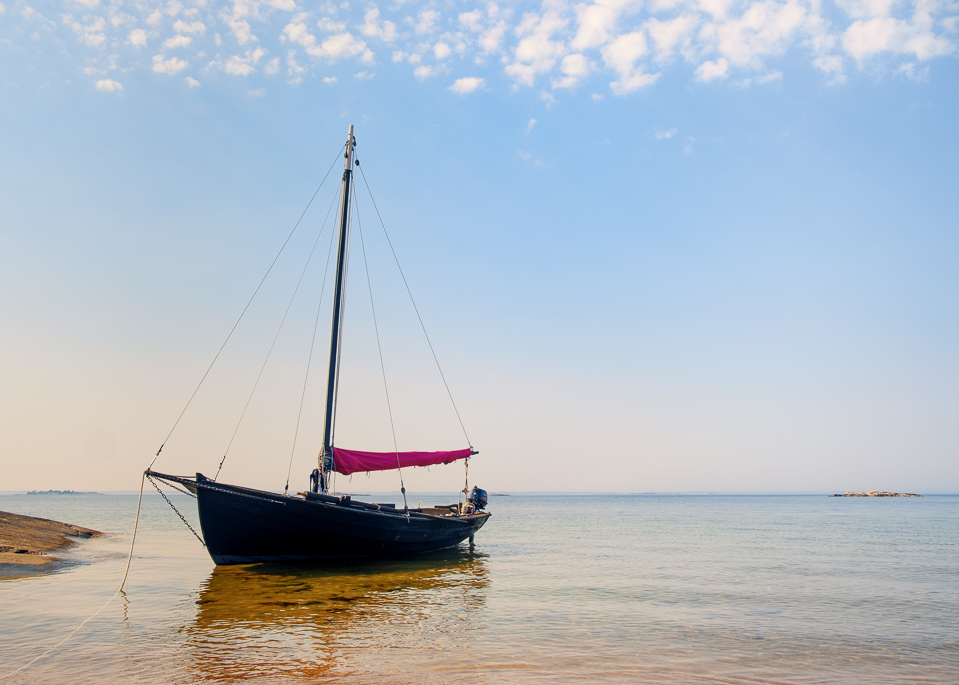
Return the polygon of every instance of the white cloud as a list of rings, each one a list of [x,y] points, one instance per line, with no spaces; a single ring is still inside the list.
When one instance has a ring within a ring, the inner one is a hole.
[[[561,15],[562,6],[555,0],[547,0],[543,7],[549,6],[542,16],[531,13],[525,14],[515,32],[520,39],[514,52],[515,61],[506,67],[506,73],[515,79],[520,84],[532,86],[538,73],[550,71],[567,50],[563,41],[554,39],[554,35],[566,28],[568,20]]]
[[[618,37],[603,48],[601,52],[607,66],[611,68],[619,75],[618,79],[610,83],[610,88],[614,94],[623,95],[653,84],[658,80],[660,74],[649,74],[645,73],[643,66],[635,64],[639,59],[647,54],[648,49],[643,31],[635,31]]]
[[[390,21],[377,22],[379,15],[379,11],[376,7],[366,12],[364,19],[365,22],[360,29],[363,35],[380,39],[387,43],[392,43],[397,37],[396,25]]]
[[[296,5],[294,0],[270,0],[269,4],[272,7],[279,10],[291,12],[296,9]]]
[[[1,2],[0,5],[0,15],[2,15],[6,13],[6,9],[4,5]]]
[[[188,36],[176,35],[164,41],[162,45],[163,49],[172,49],[188,47],[192,42],[192,38]]]
[[[287,58],[286,62],[287,66],[287,72],[290,78],[287,82],[291,85],[299,85],[303,80],[303,74],[307,70],[296,61],[296,50],[289,50],[287,53]]]
[[[484,17],[483,12],[477,9],[470,12],[461,13],[458,18],[459,23],[468,29],[474,32],[480,32],[482,29],[482,21]]]
[[[450,46],[446,43],[441,41],[435,44],[433,48],[434,54],[437,60],[443,60],[451,54],[451,50]]]
[[[464,95],[472,93],[485,86],[485,79],[477,77],[464,77],[454,81],[454,82],[448,89],[457,94]]]
[[[322,82],[329,85],[332,85],[337,83],[337,78],[335,77],[323,77]]]
[[[435,76],[443,72],[439,67],[427,65],[421,65],[414,70],[414,76],[421,81]]]
[[[174,75],[186,69],[189,65],[188,61],[173,57],[165,60],[162,55],[155,55],[153,58],[153,71],[157,73],[162,73]]]
[[[697,80],[708,82],[717,79],[727,78],[729,65],[725,58],[721,58],[717,60],[704,62],[696,69],[695,74]]]
[[[534,118],[531,118],[528,123],[526,127],[526,133],[528,134],[532,131],[538,121]]]
[[[252,89],[247,91],[247,97],[263,97],[266,92],[262,87],[258,89]]]
[[[184,34],[205,35],[206,26],[200,21],[191,22],[189,23],[182,20],[177,20],[173,25],[173,30],[180,34]]]
[[[913,81],[922,82],[928,81],[929,75],[929,67],[918,69],[916,63],[912,62],[902,64],[895,73]]]
[[[147,32],[142,29],[134,29],[128,34],[127,42],[134,47],[145,47],[147,44]]]
[[[657,59],[663,61],[672,57],[677,50],[686,54],[691,53],[692,33],[699,23],[699,18],[691,14],[684,14],[670,20],[662,21],[655,19],[651,19],[645,23],[645,27],[655,47]]]
[[[670,139],[679,131],[675,128],[671,128],[658,131],[654,134],[653,139],[657,140]]]
[[[553,82],[553,88],[566,88],[573,87],[585,78],[589,72],[590,68],[589,62],[583,54],[572,54],[564,57],[561,63],[560,67],[563,77]]]
[[[363,55],[367,52],[365,43],[355,38],[348,31],[329,37],[318,46],[314,45],[307,48],[307,53],[312,56],[322,58],[332,62],[347,58]]]
[[[427,34],[433,32],[437,21],[442,17],[436,10],[424,10],[419,13],[418,20],[414,25],[414,30],[419,34]]]
[[[159,25],[162,21],[163,15],[159,10],[155,10],[145,20],[147,24],[154,27]]]
[[[346,22],[337,22],[328,17],[324,17],[317,21],[317,26],[323,31],[330,33],[337,32],[342,32],[346,27]],[[306,17],[305,13],[299,16]]]
[[[727,20],[716,27],[714,36],[719,53],[732,65],[759,67],[763,56],[780,54],[785,51],[793,37],[806,22],[806,8],[796,0],[789,0],[783,3],[772,0],[764,0],[751,4],[739,18]]]
[[[199,81],[191,77],[187,77],[183,80],[189,88],[192,89],[199,87],[201,85]]]
[[[79,5],[88,9],[94,9],[99,6],[99,0],[69,0],[73,3]]]
[[[486,30],[479,38],[478,43],[483,49],[485,53],[490,53],[499,50],[501,44],[506,33],[508,26],[504,20]]]
[[[576,50],[584,50],[604,45],[609,42],[610,34],[613,30],[619,16],[630,4],[638,4],[633,0],[598,0],[593,4],[587,5],[583,4],[576,7],[577,18],[579,26],[577,33],[571,44],[572,48]]]
[[[375,74],[371,72],[362,71],[354,74],[354,77],[360,80],[370,80],[374,78]]]
[[[223,66],[223,70],[229,74],[239,76],[245,76],[249,75],[255,71],[255,66],[266,52],[261,48],[256,48],[255,50],[247,51],[244,56],[234,55],[229,58]]]
[[[268,75],[276,75],[280,70],[280,61],[278,57],[274,57],[273,59],[268,62],[264,68],[264,73]]]
[[[111,79],[96,80],[95,87],[97,91],[104,92],[109,92],[122,93],[124,89],[121,83]]]
[[[305,13],[296,16],[284,27],[280,37],[282,41],[288,41],[299,44],[304,47],[309,47],[314,45],[316,41],[315,36],[310,33],[306,25],[305,20],[307,15]]]
[[[103,46],[106,41],[106,23],[104,19],[99,17],[87,17],[86,20],[93,19],[87,24],[82,24],[69,15],[65,15],[63,19],[66,24],[75,32],[79,41],[84,44],[91,47],[98,47]]]
[[[859,20],[853,23],[842,35],[842,44],[848,54],[860,62],[867,58],[883,52],[889,52],[914,55],[916,59],[921,60],[952,54],[955,49],[954,44],[947,39],[935,36],[931,28],[931,20],[921,17],[917,11],[917,21],[909,22],[889,17],[877,17],[867,21]]]

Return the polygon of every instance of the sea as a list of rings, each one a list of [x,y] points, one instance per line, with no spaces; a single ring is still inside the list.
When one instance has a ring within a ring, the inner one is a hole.
[[[830,498],[823,495],[519,495],[490,497],[491,520],[476,536],[475,545],[404,560],[309,566],[263,564],[217,568],[182,520],[160,496],[146,496],[125,594],[115,595],[126,564],[137,497],[129,495],[0,495],[0,509],[84,525],[108,534],[79,544],[59,572],[43,576],[0,579],[0,683],[327,683],[959,683],[959,497],[885,498]],[[194,500],[174,492],[169,498],[193,528],[198,527]],[[427,505],[444,499],[412,495]]]

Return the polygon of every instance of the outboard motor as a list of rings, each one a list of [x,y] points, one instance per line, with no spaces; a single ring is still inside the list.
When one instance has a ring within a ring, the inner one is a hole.
[[[473,511],[481,511],[488,505],[488,495],[486,491],[475,486],[474,486],[467,499],[467,504],[472,506]]]

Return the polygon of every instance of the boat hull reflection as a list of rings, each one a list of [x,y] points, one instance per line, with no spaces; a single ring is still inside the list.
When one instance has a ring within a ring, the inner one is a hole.
[[[412,650],[395,650],[428,646],[467,647],[474,630],[482,627],[488,581],[487,556],[461,547],[406,559],[363,564],[354,562],[324,563],[322,567],[290,564],[216,567],[199,592],[195,622],[186,628],[197,678],[213,680],[286,678],[309,680],[370,676],[381,671],[386,662]]]

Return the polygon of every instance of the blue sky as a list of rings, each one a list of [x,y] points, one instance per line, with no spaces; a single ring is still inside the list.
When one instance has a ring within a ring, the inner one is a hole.
[[[939,2],[708,2],[308,4],[292,0],[258,3],[0,2],[0,352],[4,359],[0,390],[0,489],[133,487],[354,123],[359,155],[479,455],[470,468],[480,483],[501,490],[707,491],[959,490],[959,367],[957,135],[959,5]],[[257,304],[157,465],[174,472],[215,471],[312,241],[336,190],[326,185]],[[462,438],[383,247],[369,202],[359,196],[401,449],[458,447]],[[227,480],[269,488],[283,487],[322,273],[313,263],[299,297],[224,470]],[[353,261],[341,431],[344,447],[391,447],[361,265]],[[316,451],[322,390],[309,393],[293,466],[303,483]],[[411,472],[406,485],[421,489],[456,488],[462,472]],[[392,489],[396,474],[363,479],[361,489]]]

